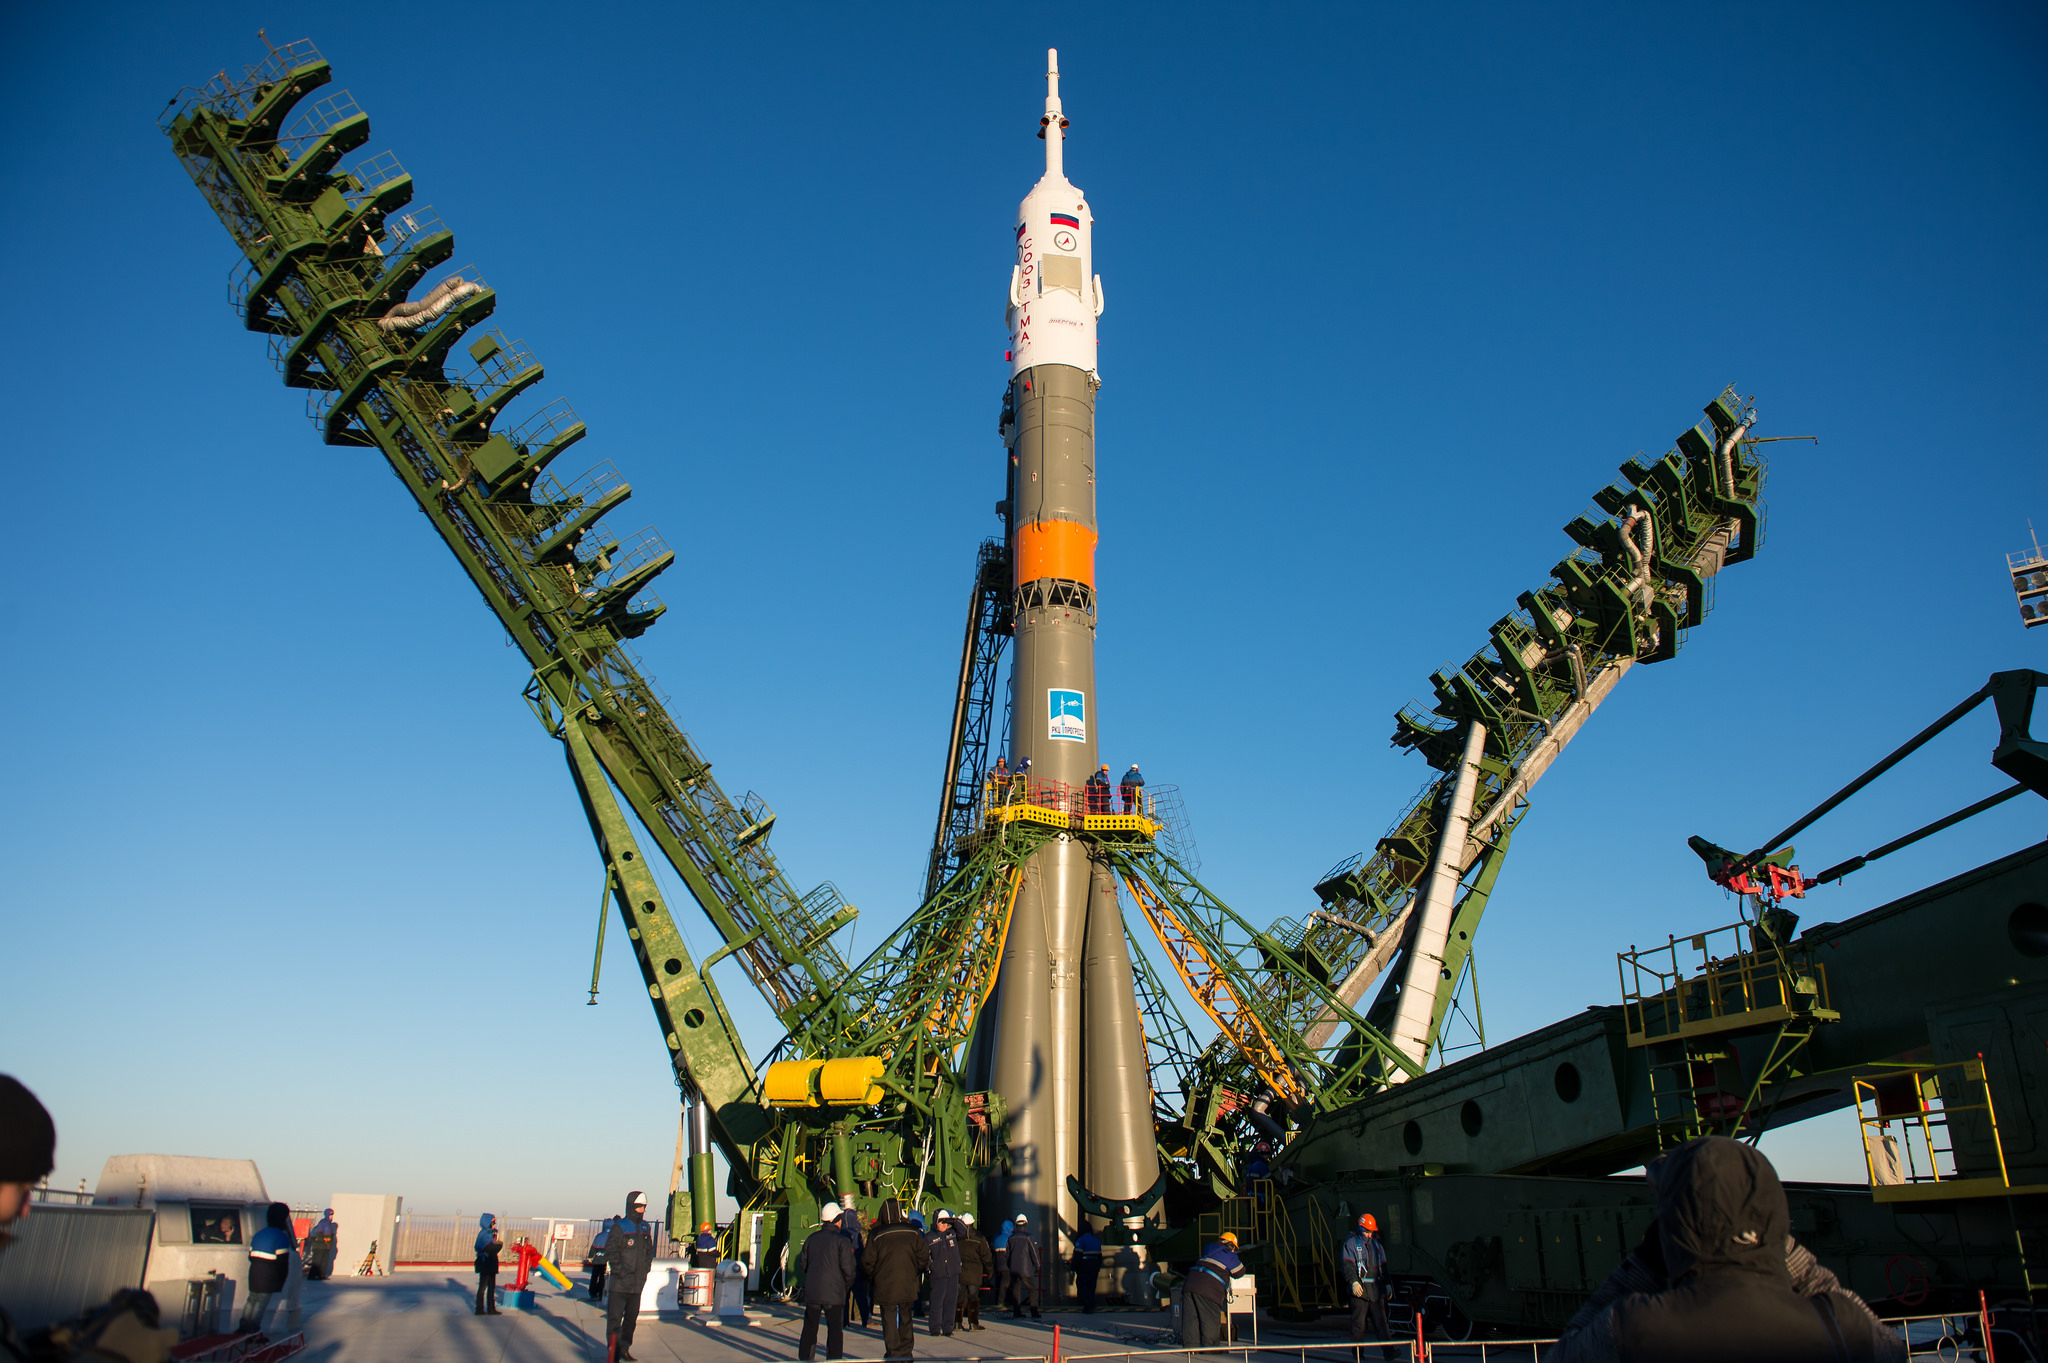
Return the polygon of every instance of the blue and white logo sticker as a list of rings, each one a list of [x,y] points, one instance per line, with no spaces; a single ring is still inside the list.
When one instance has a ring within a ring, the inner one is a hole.
[[[1056,740],[1086,741],[1085,695],[1080,690],[1048,688],[1049,739]]]

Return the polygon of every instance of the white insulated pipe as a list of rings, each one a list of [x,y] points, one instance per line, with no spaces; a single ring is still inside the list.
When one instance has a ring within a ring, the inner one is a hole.
[[[1468,721],[1465,743],[1444,824],[1438,833],[1416,918],[1414,939],[1405,960],[1390,1040],[1419,1067],[1426,1062],[1437,986],[1444,968],[1443,952],[1447,940],[1478,783],[1479,767],[1488,730],[1477,719]],[[1386,1075],[1390,1082],[1400,1082],[1409,1076],[1396,1066]]]

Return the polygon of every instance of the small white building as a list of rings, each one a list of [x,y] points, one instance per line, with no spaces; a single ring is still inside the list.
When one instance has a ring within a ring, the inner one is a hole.
[[[270,1198],[253,1160],[146,1154],[113,1156],[105,1164],[94,1197],[94,1206],[146,1208],[156,1214],[144,1285],[156,1298],[168,1324],[177,1322],[185,1309],[189,1283],[217,1273],[222,1276],[221,1313],[227,1318],[246,1292],[249,1242],[264,1225]]]

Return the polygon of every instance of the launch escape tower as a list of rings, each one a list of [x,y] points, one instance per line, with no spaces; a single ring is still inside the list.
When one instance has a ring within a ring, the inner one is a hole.
[[[1045,174],[1020,206],[1009,296],[1013,365],[1003,410],[1006,538],[978,550],[938,821],[918,907],[859,963],[835,945],[856,914],[829,883],[800,894],[769,850],[775,814],[757,795],[727,796],[627,647],[666,612],[651,586],[675,559],[653,531],[615,537],[604,521],[633,491],[608,461],[565,481],[553,466],[587,432],[565,401],[533,402],[544,371],[527,346],[485,326],[499,300],[474,267],[449,268],[456,242],[389,152],[341,166],[369,140],[369,120],[345,92],[314,100],[331,71],[310,44],[298,42],[178,100],[160,121],[178,156],[243,253],[229,296],[329,445],[375,448],[385,457],[526,658],[528,704],[562,749],[601,856],[604,902],[626,934],[691,1118],[692,1197],[669,1208],[672,1228],[709,1219],[708,1148],[722,1149],[741,1205],[779,1220],[770,1237],[806,1224],[823,1201],[1029,1208],[1049,1240],[1102,1217],[1114,1244],[1158,1240],[1157,1209],[1170,1184],[1226,1206],[1250,1191],[1243,1169],[1255,1144],[1284,1145],[1310,1120],[1425,1074],[1471,966],[1471,944],[1532,786],[1634,663],[1667,660],[1708,611],[1710,579],[1760,546],[1764,469],[1749,404],[1726,391],[1660,461],[1632,460],[1568,531],[1580,545],[1465,664],[1437,672],[1433,711],[1403,710],[1393,741],[1419,751],[1440,776],[1376,846],[1323,877],[1313,913],[1260,927],[1202,886],[1168,789],[1125,812],[1089,804],[1098,714],[1093,670],[1098,278],[1087,201],[1064,176],[1056,61],[1048,74]],[[729,957],[763,995],[786,1034],[763,1054],[741,1040],[709,971]],[[721,938],[705,961],[693,961],[646,860],[645,840],[672,865]],[[1122,917],[1127,893],[1217,1035],[1199,1043]],[[1012,645],[1007,747],[1030,771],[1007,781],[988,774],[1001,660]]]

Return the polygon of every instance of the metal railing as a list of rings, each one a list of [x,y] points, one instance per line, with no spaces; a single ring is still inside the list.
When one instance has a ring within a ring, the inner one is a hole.
[[[474,1258],[474,1243],[479,1227],[478,1216],[465,1214],[425,1214],[406,1212],[398,1219],[393,1264],[470,1264]],[[588,1254],[592,1238],[605,1222],[602,1218],[538,1218],[498,1216],[496,1227],[503,1244],[509,1249],[522,1236],[559,1265],[574,1271]],[[655,1223],[655,1257],[670,1257],[666,1226]],[[571,1225],[571,1234],[565,1241],[552,1238],[553,1226]]]
[[[1799,1015],[1830,1016],[1825,969],[1801,949],[1778,950],[1756,941],[1757,926],[1746,921],[1679,938],[1671,936],[1666,944],[1618,954],[1626,1029],[1632,1046],[1783,1020]],[[1679,959],[1682,948],[1697,954],[1697,963],[1689,964]]]
[[[1120,786],[1113,782],[1107,789],[1051,780],[1040,780],[1025,774],[990,774],[985,783],[982,797],[984,812],[1009,806],[1024,805],[1070,815],[1130,814],[1158,820],[1161,801],[1172,803],[1177,797],[1177,786],[1162,786],[1134,790],[1135,801],[1127,801]]]
[[[1927,1197],[1998,1196],[2013,1192],[1983,1060],[1970,1060],[1854,1077],[1853,1090],[1874,1201],[1881,1202]],[[1956,1117],[1982,1113],[1981,1122],[1967,1117],[1963,1137],[1980,1167],[1987,1152],[1992,1163],[1973,1176],[1964,1170],[1955,1150]]]

